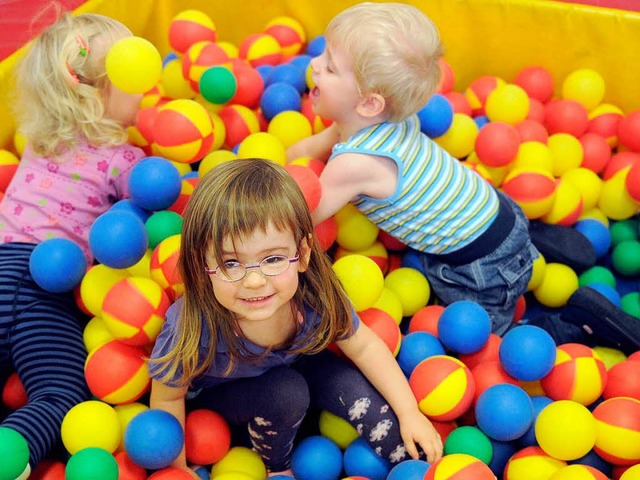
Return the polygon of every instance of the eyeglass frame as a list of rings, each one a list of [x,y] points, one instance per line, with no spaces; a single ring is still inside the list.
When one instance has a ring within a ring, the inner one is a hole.
[[[219,266],[213,270],[206,265],[204,269],[207,274],[216,276],[221,281],[232,283],[243,280],[247,275],[250,269],[258,269],[263,276],[268,277],[275,277],[289,270],[290,265],[299,261],[300,259],[300,253],[293,257],[288,257],[285,255],[270,255],[262,259],[260,262],[251,264],[245,264],[242,262],[237,262],[244,267],[245,271],[243,276],[235,280],[227,280],[216,274],[222,267]],[[268,274],[263,271],[261,266],[264,261],[274,257],[285,259],[288,261],[286,269],[281,272],[274,274]]]

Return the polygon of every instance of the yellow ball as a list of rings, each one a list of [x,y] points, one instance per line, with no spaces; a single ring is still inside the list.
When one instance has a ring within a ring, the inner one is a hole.
[[[271,133],[263,132],[257,132],[249,135],[241,142],[238,151],[238,156],[242,158],[262,158],[267,159],[282,166],[286,165],[286,150],[284,145],[280,139]]]
[[[553,170],[554,159],[550,148],[545,144],[535,141],[528,141],[522,143],[519,148],[515,159],[509,166],[510,170],[522,169],[526,170],[531,169],[537,170],[542,170],[551,174]]]
[[[557,263],[547,263],[542,280],[536,289],[533,290],[533,294],[538,301],[544,305],[549,307],[556,308],[565,305],[570,296],[576,291],[579,285],[577,274],[569,267],[563,264]]]
[[[596,346],[592,348],[600,357],[604,363],[607,370],[616,364],[621,362],[627,359],[627,357],[622,351],[610,347]]]
[[[541,283],[543,279],[544,275],[544,271],[546,267],[546,260],[543,255],[540,254],[533,262],[532,271],[531,277],[527,286],[527,290],[531,291],[537,288]]]
[[[336,241],[343,248],[350,251],[360,251],[370,247],[378,238],[379,228],[372,222],[352,204],[347,204],[336,213],[334,217],[338,227]]]
[[[592,414],[583,404],[570,400],[558,400],[544,407],[538,416],[535,423],[535,435],[540,446],[548,455],[561,460],[575,460],[587,454],[595,446],[596,436],[596,422]]]
[[[71,408],[64,417],[61,426],[61,437],[66,450],[72,455],[85,448],[93,447],[102,448],[113,454],[120,443],[122,435],[122,428],[120,420],[114,408],[106,403],[94,400],[90,400],[78,404]]]
[[[123,92],[134,94],[144,93],[152,88],[162,79],[162,58],[154,45],[146,39],[134,36],[130,36],[121,39],[114,43],[108,52],[105,61],[106,71],[111,83]]]
[[[561,179],[558,180],[554,198],[550,210],[539,218],[546,223],[567,226],[572,226],[578,219],[583,209],[582,197],[580,191],[571,183]]]
[[[403,307],[403,316],[411,316],[426,305],[429,299],[431,292],[429,282],[422,273],[415,269],[407,267],[401,267],[394,270],[387,275],[384,281],[384,285],[398,295]]]
[[[189,82],[184,77],[182,71],[182,59],[175,59],[168,62],[164,67],[162,73],[161,85],[167,98],[174,99],[191,99],[195,97],[196,93],[191,87]]]
[[[105,296],[114,284],[120,280],[131,276],[127,270],[113,269],[102,264],[98,264],[89,268],[82,280],[80,286],[80,296],[83,304],[90,313],[95,316],[100,316]]]
[[[378,265],[371,259],[363,255],[353,254],[341,258],[334,262],[332,267],[341,282],[346,293],[353,305],[356,311],[362,311],[371,307],[379,298],[382,292],[384,285],[384,277]]]
[[[598,204],[599,209],[609,218],[613,220],[625,220],[633,216],[638,210],[640,206],[628,193],[625,184],[627,175],[631,167],[626,167],[608,179],[603,182],[602,189]]]
[[[336,443],[343,450],[347,448],[352,441],[359,437],[357,430],[348,422],[342,418],[327,411],[323,410],[320,415],[319,420],[319,428],[321,435],[328,438]]]
[[[586,168],[579,167],[566,170],[561,176],[562,180],[570,183],[577,188],[581,195],[583,203],[583,212],[591,210],[596,207],[601,194],[603,181],[596,173],[591,170]]]
[[[132,276],[143,277],[150,278],[150,272],[151,250],[147,248],[147,250],[139,261],[130,267],[125,270]]]
[[[399,326],[403,318],[403,305],[401,299],[395,292],[385,286],[379,298],[371,307],[384,311],[390,315],[396,322]]]
[[[632,466],[625,470],[623,474],[620,476],[619,480],[640,480],[640,464],[637,464]]]
[[[468,115],[460,113],[455,113],[450,128],[441,136],[434,139],[438,144],[453,156],[459,159],[466,157],[474,150],[475,145],[475,141],[479,131],[478,127],[474,120]]]
[[[604,97],[606,88],[605,82],[602,76],[593,69],[577,69],[570,73],[565,79],[562,85],[562,98],[576,101],[584,105],[587,110],[590,111],[601,103]]]
[[[307,118],[301,113],[297,111],[287,110],[279,113],[274,116],[269,123],[267,132],[277,137],[283,144],[287,148],[297,142],[312,135],[312,129],[311,124]]]
[[[597,206],[588,210],[584,209],[578,220],[591,219],[599,221],[606,226],[609,227],[610,225],[609,219],[606,216]]]
[[[235,446],[230,449],[224,457],[213,465],[211,472],[211,478],[218,478],[218,475],[227,474],[234,472],[244,474],[253,480],[264,480],[267,474],[265,466],[259,454],[248,448],[239,446]]]
[[[218,165],[225,162],[237,159],[239,157],[231,151],[227,150],[216,150],[206,155],[200,163],[198,169],[198,174],[201,179],[209,171],[213,168]]]
[[[582,164],[584,153],[581,142],[575,137],[567,133],[557,133],[549,136],[547,143],[553,158],[553,172],[554,176],[558,177],[568,170],[577,168]]]
[[[121,441],[116,451],[124,451],[124,433],[129,423],[137,414],[150,408],[146,405],[138,402],[132,402],[127,404],[119,405],[114,406],[114,409],[118,415],[122,426],[122,434]]]
[[[488,95],[485,106],[485,112],[490,121],[501,121],[511,124],[515,124],[525,119],[529,113],[530,103],[529,98],[525,90],[519,86],[514,84],[505,84],[497,87]]]
[[[83,331],[83,339],[87,352],[89,352],[109,341],[115,339],[108,330],[104,322],[101,317],[94,316],[86,325]]]

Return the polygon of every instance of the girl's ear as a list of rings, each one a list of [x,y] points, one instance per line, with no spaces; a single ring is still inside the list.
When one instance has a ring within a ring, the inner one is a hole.
[[[364,117],[371,118],[380,115],[384,112],[386,105],[385,98],[381,95],[376,93],[372,93],[362,97],[356,108],[358,114]]]
[[[299,248],[299,252],[300,258],[298,264],[298,272],[302,273],[307,270],[309,263],[311,252],[311,247],[313,240],[311,233],[307,238],[302,240]]]

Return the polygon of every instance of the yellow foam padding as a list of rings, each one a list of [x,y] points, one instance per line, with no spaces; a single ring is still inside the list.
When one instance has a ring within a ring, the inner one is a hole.
[[[524,66],[539,65],[549,68],[556,81],[556,95],[560,92],[562,80],[576,68],[592,68],[603,76],[607,87],[605,102],[616,105],[626,112],[640,108],[640,97],[635,66],[640,63],[640,13],[546,0],[423,0],[405,2],[417,6],[433,19],[440,29],[446,49],[445,58],[452,66],[456,76],[455,89],[462,92],[474,78],[483,75],[496,75],[509,83]],[[133,8],[129,0],[88,0],[76,12],[96,12],[119,19],[129,26],[135,35],[143,36],[153,42],[164,56],[170,51],[167,32],[170,21],[178,13],[187,9],[198,9],[209,15],[216,25],[219,39],[238,45],[246,35],[262,31],[270,20],[277,16],[292,16],[303,25],[310,40],[321,33],[328,22],[335,14],[360,0],[333,0],[329,2],[302,0],[246,0],[242,2],[231,2],[204,0],[138,0]],[[10,148],[15,126],[8,109],[8,94],[11,88],[11,73],[20,51],[0,63],[0,148]]]

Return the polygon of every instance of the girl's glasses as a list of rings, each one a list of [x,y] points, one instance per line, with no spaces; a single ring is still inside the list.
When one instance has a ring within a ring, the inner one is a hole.
[[[296,263],[299,259],[299,255],[290,258],[284,255],[270,255],[258,263],[246,265],[235,260],[224,262],[224,268],[219,267],[214,269],[205,267],[205,271],[211,275],[216,275],[220,280],[228,282],[234,282],[242,280],[246,275],[248,270],[257,268],[266,276],[276,276],[287,271],[291,263]]]

